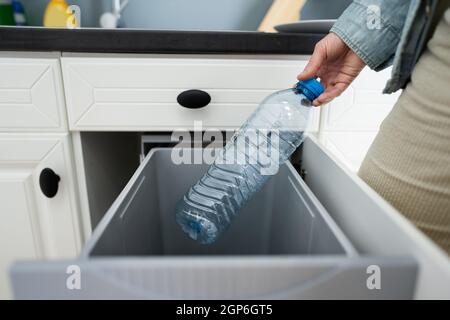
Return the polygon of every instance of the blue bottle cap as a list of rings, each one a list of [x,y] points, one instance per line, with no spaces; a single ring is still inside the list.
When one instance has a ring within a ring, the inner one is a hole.
[[[312,101],[322,94],[325,90],[321,83],[313,78],[310,79],[297,82],[296,89],[299,91],[303,93],[308,100]]]

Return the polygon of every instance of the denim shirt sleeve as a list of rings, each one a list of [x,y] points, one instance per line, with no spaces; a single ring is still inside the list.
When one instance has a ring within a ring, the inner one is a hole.
[[[330,32],[337,34],[370,68],[378,71],[387,67],[392,64],[396,49],[399,43],[410,4],[410,0],[355,0],[344,12],[333,26]],[[379,15],[376,15],[374,8],[379,10]]]

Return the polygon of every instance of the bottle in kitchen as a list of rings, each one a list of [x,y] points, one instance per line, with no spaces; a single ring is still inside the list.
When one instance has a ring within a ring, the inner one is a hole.
[[[18,26],[26,26],[27,24],[27,22],[24,8],[22,4],[19,0],[12,0],[12,6],[14,17],[15,25]]]
[[[315,78],[298,82],[294,88],[278,91],[267,97],[219,153],[205,175],[193,186],[176,205],[176,220],[183,230],[193,239],[205,244],[209,244],[215,242],[219,236],[231,223],[233,219],[252,196],[262,188],[272,175],[278,171],[278,166],[284,163],[304,140],[304,132],[309,124],[313,107],[311,102],[321,94],[324,90],[323,86]]]
[[[65,0],[50,0],[46,8],[44,15],[44,21],[43,23],[45,27],[64,28],[71,27],[69,28],[74,28],[78,25],[75,19],[73,19],[73,13],[69,12],[69,6]]]
[[[15,24],[13,10],[11,0],[0,0],[0,25],[13,25]]]

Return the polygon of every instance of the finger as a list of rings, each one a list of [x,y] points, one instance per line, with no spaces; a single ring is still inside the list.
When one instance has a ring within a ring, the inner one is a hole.
[[[328,103],[341,94],[334,88],[332,88],[322,94],[317,98],[313,101],[313,105],[318,106]]]
[[[327,90],[316,99],[313,101],[313,105],[318,106],[331,102],[336,97],[340,96],[345,89],[341,86],[340,85],[338,86],[334,86]]]
[[[348,87],[348,84],[343,83],[339,83],[332,86],[323,93],[316,99],[313,101],[313,105],[318,106],[328,103],[331,101],[335,98],[341,95],[344,90]]]
[[[324,88],[326,90],[328,87],[328,81],[327,81],[324,79],[320,78],[320,82]]]
[[[320,45],[317,45],[308,63],[303,71],[298,75],[297,79],[300,80],[307,80],[311,78],[315,78],[324,60],[325,55],[324,52],[325,49]]]
[[[343,87],[344,89],[344,90],[348,87],[350,83],[352,83],[356,76],[357,75],[345,72],[348,70],[341,70],[336,76],[334,80],[336,84],[336,86]]]

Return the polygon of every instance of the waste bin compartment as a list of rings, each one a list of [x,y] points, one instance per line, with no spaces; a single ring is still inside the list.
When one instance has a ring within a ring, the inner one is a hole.
[[[11,269],[11,282],[17,299],[316,299],[409,299],[413,297],[417,273],[417,262],[410,254],[376,255],[359,253],[331,217],[328,212],[289,162],[281,166],[279,172],[270,179],[268,183],[243,209],[230,226],[213,245],[201,245],[185,235],[175,221],[175,207],[177,202],[208,168],[205,164],[175,164],[171,157],[172,149],[156,148],[149,152],[133,176],[96,227],[77,260],[17,262]],[[333,177],[335,172],[329,166],[332,158],[310,149],[303,153],[302,163],[313,154]],[[78,270],[82,290],[68,290],[67,283]],[[371,215],[358,228],[372,226]],[[306,179],[314,179],[317,173],[306,172]],[[316,145],[314,141],[308,138],[305,142]],[[345,201],[354,201],[348,196]]]
[[[172,151],[177,152],[181,151],[168,148],[158,148],[150,151],[141,166],[125,189],[98,226],[86,247],[84,255],[88,257],[109,256],[238,255],[348,255],[354,253],[353,247],[317,200],[290,163],[283,164],[277,174],[273,176],[260,192],[254,196],[215,243],[208,245],[201,244],[189,238],[181,229],[175,219],[175,206],[188,190],[207,170],[208,164],[175,164],[171,157]],[[202,149],[183,149],[194,157],[193,152],[201,153]]]

